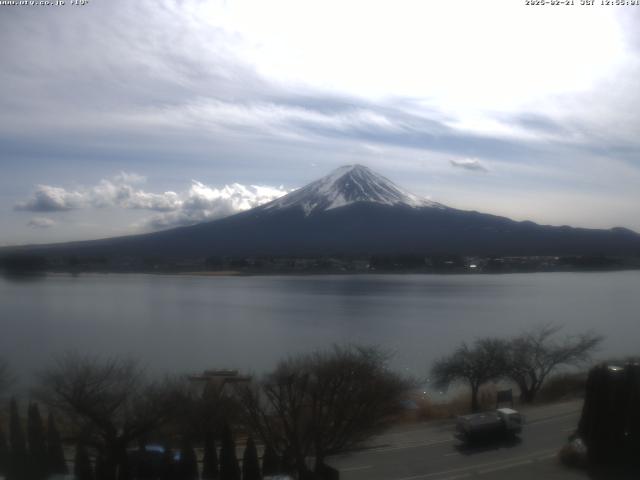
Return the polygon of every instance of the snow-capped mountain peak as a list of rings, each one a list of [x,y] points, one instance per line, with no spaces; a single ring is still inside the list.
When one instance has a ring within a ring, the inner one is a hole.
[[[442,205],[417,196],[405,191],[386,178],[361,165],[349,165],[338,168],[326,176],[261,207],[267,210],[301,207],[307,216],[313,213],[334,209],[358,202],[367,202],[388,205],[403,205],[415,208],[424,207],[444,208]]]

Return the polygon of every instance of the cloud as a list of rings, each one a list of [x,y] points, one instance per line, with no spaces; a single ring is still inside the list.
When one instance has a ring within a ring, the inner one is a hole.
[[[53,227],[57,223],[51,219],[44,217],[33,217],[28,221],[27,226],[34,228],[39,228],[44,229]]]
[[[169,211],[175,209],[179,203],[178,195],[174,192],[170,191],[159,194],[151,193],[138,189],[134,185],[146,182],[146,178],[135,173],[122,172],[109,179],[103,179],[96,185],[92,187],[85,187],[73,190],[47,185],[37,185],[36,189],[31,198],[17,203],[14,207],[17,210],[37,212],[58,212],[91,207],[100,208],[116,206],[131,209],[144,209],[160,211]]]
[[[141,184],[146,183],[147,178],[146,177],[133,172],[126,172],[122,171],[113,177],[116,182],[121,183],[133,185],[136,184]]]
[[[167,191],[159,194],[147,192],[136,188],[130,184],[130,178],[125,176],[117,176],[112,180],[101,180],[99,184],[85,192],[86,204],[90,206],[101,208],[105,207],[116,206],[129,209],[139,209],[161,211],[170,211],[175,209],[180,205],[180,200],[178,194],[172,191]]]
[[[194,180],[189,190],[177,208],[170,212],[156,215],[144,221],[142,226],[153,229],[160,229],[193,224],[220,218],[256,207],[280,197],[288,192],[281,187],[277,188],[273,187],[252,185],[246,186],[236,183],[225,186],[219,189],[210,187],[200,182]]]
[[[83,195],[79,192],[68,191],[62,188],[45,185],[38,185],[32,197],[26,201],[20,202],[15,205],[15,209],[36,212],[53,212],[70,210],[76,208],[83,206],[85,200]]]
[[[456,168],[460,168],[472,171],[488,172],[488,169],[477,159],[467,159],[457,160],[453,159],[449,161],[451,165]]]
[[[147,229],[161,229],[192,224],[220,218],[261,205],[288,193],[283,187],[276,187],[235,183],[216,188],[193,179],[188,191],[181,193],[170,191],[156,193],[145,191],[133,185],[146,182],[146,178],[134,173],[121,172],[110,179],[102,179],[95,186],[69,190],[59,187],[44,185],[38,185],[32,197],[15,205],[16,210],[39,212],[61,212],[75,209],[102,208],[119,208],[133,210],[147,210],[159,213],[141,222],[137,226]],[[46,227],[52,225],[51,220],[37,217],[30,221],[30,226]]]

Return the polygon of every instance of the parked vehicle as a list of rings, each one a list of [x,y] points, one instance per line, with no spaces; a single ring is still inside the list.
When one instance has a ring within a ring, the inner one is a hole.
[[[496,410],[474,414],[459,416],[456,423],[457,437],[466,442],[481,441],[494,438],[513,438],[521,433],[524,420],[522,415],[514,409],[508,408],[501,408]]]

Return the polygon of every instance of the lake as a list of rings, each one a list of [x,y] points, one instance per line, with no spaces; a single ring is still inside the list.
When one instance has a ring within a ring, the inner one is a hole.
[[[489,275],[341,275],[295,276],[239,276],[235,277],[120,274],[51,275],[34,281],[0,279],[0,351],[27,385],[32,373],[47,366],[55,354],[70,349],[106,355],[129,355],[139,358],[151,372],[196,372],[210,368],[235,368],[254,373],[264,372],[288,355],[345,342],[376,344],[395,352],[393,367],[424,378],[432,361],[461,342],[487,335],[511,336],[539,323],[552,321],[564,325],[567,335],[592,329],[607,336],[598,354],[600,358],[640,353],[640,271],[603,273],[549,273]]]

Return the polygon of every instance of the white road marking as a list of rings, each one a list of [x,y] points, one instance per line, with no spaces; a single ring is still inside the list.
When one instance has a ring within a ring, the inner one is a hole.
[[[373,468],[373,466],[371,465],[367,465],[363,466],[358,466],[343,468],[339,470],[342,472],[348,472],[362,470]]]
[[[561,419],[573,416],[577,416],[581,413],[578,411],[573,411],[575,412],[571,412],[550,417],[537,420],[534,420],[529,422],[525,422],[525,426],[528,425],[534,425],[543,424],[545,423],[557,421]]]
[[[538,461],[549,459],[558,455],[555,449],[531,453],[518,458],[498,460],[490,462],[424,474],[392,479],[393,480],[416,480],[440,477],[439,480],[455,480],[489,472],[508,469]],[[426,442],[373,448],[359,452],[366,455],[367,453],[378,454],[416,448],[422,448],[454,442],[455,438],[451,437],[446,439]],[[528,422],[531,425],[541,424],[561,421],[567,418],[578,415],[580,411],[575,411]],[[350,467],[339,469],[345,472],[363,470],[374,468],[372,465]],[[446,457],[460,455],[459,451],[443,455]],[[574,428],[563,430],[565,432],[574,431]],[[401,436],[401,434],[394,433],[389,436]],[[445,476],[449,474],[454,476]]]
[[[442,440],[423,443],[403,445],[394,447],[383,447],[364,451],[361,453],[385,453],[393,451],[401,450],[406,449],[426,447],[436,445],[452,442],[455,440],[451,438]]]
[[[554,458],[556,458],[558,454],[557,455],[557,452],[554,453],[542,456],[536,458],[537,461],[542,461]]]
[[[465,472],[472,472],[484,468],[499,467],[505,464],[505,462],[509,464],[509,467],[505,466],[505,469],[531,462],[535,457],[543,457],[556,450],[547,450],[538,452],[515,459],[508,459],[467,466],[448,470],[406,477],[397,478],[392,480],[415,480],[432,478],[433,477]]]
[[[381,447],[373,448],[362,451],[362,453],[383,453],[406,449],[425,447],[447,443],[455,441],[454,437],[446,439],[428,442],[407,444],[390,447]],[[537,420],[528,423],[531,425],[541,424],[559,420],[565,417],[570,417],[580,413],[576,411],[577,412],[571,412],[555,416],[550,418]],[[390,435],[396,436],[400,434],[395,433]],[[572,431],[575,429],[573,428],[565,431]]]
[[[512,468],[533,463],[533,460],[529,459],[529,460],[520,461],[498,466],[492,468],[482,469],[478,471],[478,474],[483,475],[487,473],[491,473]]]
[[[451,477],[446,477],[440,480],[457,480],[471,477],[471,474],[469,473],[465,473],[465,474],[453,476]]]

